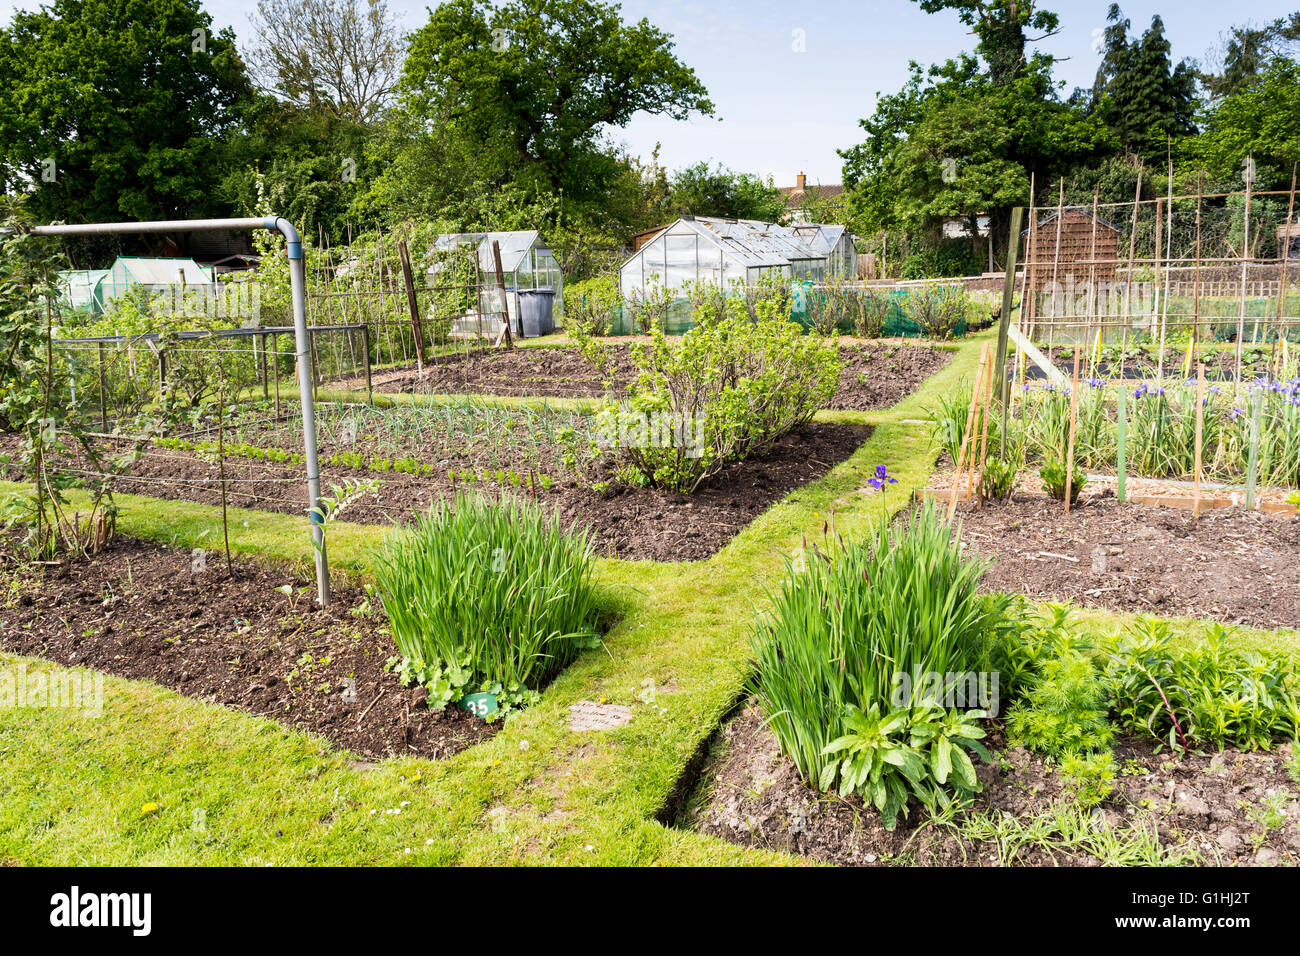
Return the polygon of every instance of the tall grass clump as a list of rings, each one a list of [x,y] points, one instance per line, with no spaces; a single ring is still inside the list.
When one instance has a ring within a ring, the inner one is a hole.
[[[783,749],[807,781],[824,790],[839,782],[840,793],[857,792],[880,808],[888,826],[911,794],[927,803],[944,797],[944,785],[972,791],[979,789],[964,751],[982,732],[969,721],[985,715],[982,710],[954,711],[975,701],[954,702],[954,685],[982,671],[1008,620],[1007,599],[978,593],[987,564],[962,557],[958,532],[929,506],[914,513],[906,523],[870,542],[833,545],[829,555],[815,550],[805,570],[791,569],[769,612],[760,618],[752,639],[755,666],[750,685]]]
[[[418,683],[428,688],[430,708],[440,709],[466,693],[481,690],[495,692],[505,705],[525,702],[583,649],[597,644],[593,554],[585,532],[572,535],[561,528],[558,513],[548,514],[531,502],[509,496],[496,500],[458,492],[453,503],[440,502],[418,518],[410,531],[390,537],[378,554],[376,574],[378,588],[400,656],[400,672],[407,683]]]

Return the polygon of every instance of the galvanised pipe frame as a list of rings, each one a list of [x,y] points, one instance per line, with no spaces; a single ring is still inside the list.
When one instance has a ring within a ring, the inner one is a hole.
[[[286,240],[289,265],[297,366],[304,438],[304,455],[307,473],[309,514],[315,559],[318,599],[321,606],[328,605],[330,597],[329,577],[322,512],[320,506],[320,481],[308,333],[306,319],[305,266],[301,238],[295,227],[286,219],[276,216],[252,218],[105,223],[74,225],[57,224],[29,227],[26,231],[34,235],[55,236],[74,236],[112,234],[141,234],[174,232],[264,230],[281,233]]]

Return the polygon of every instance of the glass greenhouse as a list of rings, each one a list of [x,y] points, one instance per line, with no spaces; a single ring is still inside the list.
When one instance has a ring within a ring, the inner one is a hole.
[[[699,217],[682,217],[649,240],[620,268],[620,285],[624,298],[644,297],[652,286],[661,285],[678,294],[689,282],[704,281],[729,286],[735,279],[749,286],[765,273],[775,273],[797,280],[821,281],[827,272],[827,255],[811,245],[791,227],[750,220],[733,220]]]
[[[856,279],[857,259],[856,249],[853,239],[846,226],[833,224],[800,224],[792,227],[794,232],[808,245],[826,258],[826,275]]]
[[[542,240],[536,229],[526,231],[448,234],[438,236],[434,244],[435,248],[444,251],[471,245],[476,247],[479,274],[480,308],[483,313],[500,313],[501,308],[498,300],[492,242],[498,242],[507,295],[506,307],[510,316],[512,331],[519,335],[521,313],[528,315],[538,309],[545,313],[544,326],[548,324],[553,311],[561,304],[563,282],[560,266],[553,252]],[[461,331],[469,331],[472,325],[467,318]],[[520,308],[525,299],[531,304]]]
[[[151,294],[173,293],[179,287],[208,291],[215,290],[215,280],[211,269],[199,265],[191,258],[117,257],[111,268],[98,278],[92,290],[89,305],[94,313],[102,312],[111,301],[125,294],[130,288],[142,286]]]

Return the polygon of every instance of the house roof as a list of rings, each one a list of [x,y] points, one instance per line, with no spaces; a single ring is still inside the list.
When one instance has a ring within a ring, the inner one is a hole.
[[[827,185],[813,185],[785,187],[780,187],[780,192],[785,196],[787,208],[800,207],[810,198],[827,199],[839,199],[845,191],[843,184],[829,184]]]

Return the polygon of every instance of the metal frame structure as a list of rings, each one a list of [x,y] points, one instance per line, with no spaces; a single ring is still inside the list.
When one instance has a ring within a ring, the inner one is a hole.
[[[286,241],[286,253],[289,261],[296,362],[304,436],[304,458],[307,474],[309,513],[314,552],[318,601],[322,607],[329,603],[330,587],[323,521],[320,509],[320,482],[309,337],[306,316],[305,262],[300,234],[288,220],[277,216],[252,218],[48,225],[29,227],[29,234],[47,236],[66,236],[142,234],[175,232],[264,230],[281,233]]]

